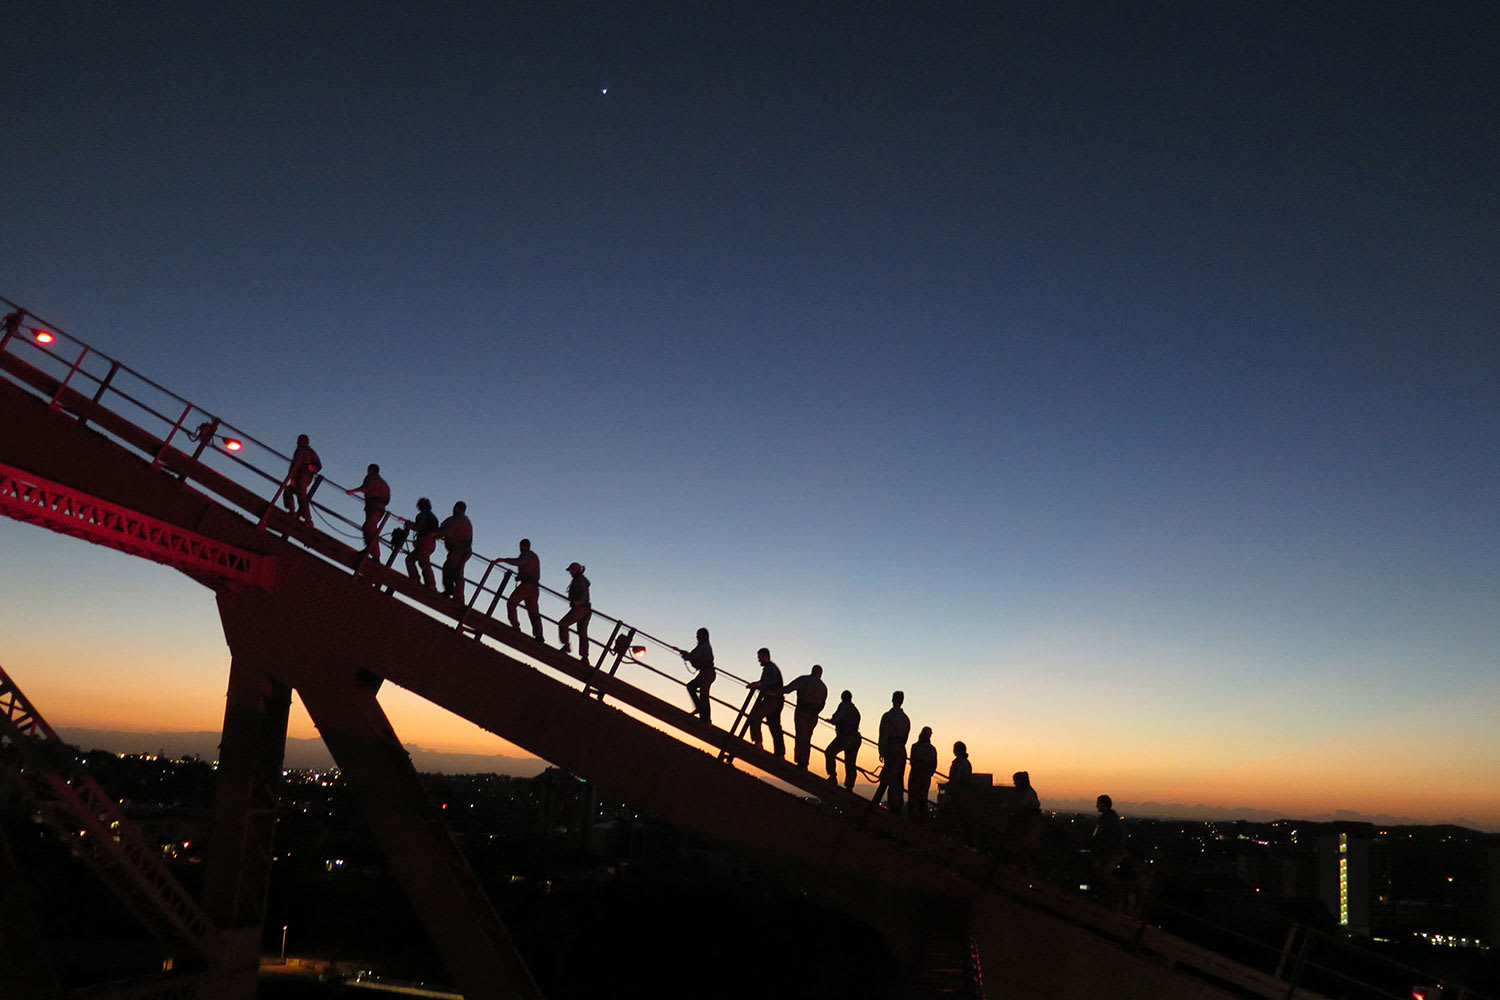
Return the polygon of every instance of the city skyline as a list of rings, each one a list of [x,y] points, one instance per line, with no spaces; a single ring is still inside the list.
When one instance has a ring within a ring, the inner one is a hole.
[[[24,9],[2,15],[17,48],[5,110],[13,142],[0,292],[283,451],[308,432],[332,477],[351,487],[378,460],[405,515],[419,495],[469,502],[480,552],[499,557],[530,536],[553,588],[570,560],[588,563],[597,605],[682,646],[707,625],[723,667],[750,677],[757,646],[769,646],[788,679],[821,662],[832,690],[853,689],[869,735],[894,688],[943,749],[962,738],[982,772],[1030,771],[1042,795],[1327,814],[1343,809],[1500,829],[1500,686],[1496,290],[1500,88],[1483,57],[1497,30],[1475,5],[1396,4],[1377,14],[1024,5],[926,12],[569,9],[456,5],[441,13],[265,5],[252,11]],[[210,592],[168,570],[5,520],[0,661],[58,727],[216,730],[228,660]],[[403,739],[446,752],[515,754],[509,745],[397,691],[381,698]]]

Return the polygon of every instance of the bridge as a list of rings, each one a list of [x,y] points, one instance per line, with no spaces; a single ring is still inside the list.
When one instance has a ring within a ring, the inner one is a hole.
[[[17,520],[171,566],[214,592],[231,659],[204,888],[197,899],[182,888],[81,768],[13,678],[0,671],[0,771],[179,957],[171,974],[116,990],[111,996],[251,999],[255,994],[291,694],[295,691],[358,797],[367,822],[458,988],[471,1000],[543,996],[424,787],[377,697],[385,683],[399,686],[679,827],[711,838],[876,927],[908,970],[911,996],[922,995],[923,939],[913,920],[936,907],[954,914],[968,962],[942,995],[1038,998],[1315,998],[1297,979],[1301,950],[1292,937],[1264,968],[1246,966],[1072,894],[1044,886],[927,826],[912,823],[745,740],[742,730],[749,703],[717,702],[728,728],[706,724],[688,710],[681,679],[651,665],[678,656],[666,640],[595,609],[593,639],[577,657],[540,643],[495,614],[515,580],[502,562],[475,556],[462,601],[446,597],[348,543],[364,519],[338,483],[313,483],[313,525],[282,509],[289,457],[5,299],[9,311],[0,340],[0,511]],[[0,976],[39,998],[61,995],[31,949],[0,950]],[[20,941],[25,919],[2,913],[10,940]],[[549,611],[563,596],[543,588]]]

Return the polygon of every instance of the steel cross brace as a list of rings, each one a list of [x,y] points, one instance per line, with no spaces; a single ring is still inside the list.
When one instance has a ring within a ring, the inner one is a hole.
[[[0,464],[0,514],[175,567],[198,576],[266,587],[271,584],[274,565],[273,557],[248,552],[5,464]]]

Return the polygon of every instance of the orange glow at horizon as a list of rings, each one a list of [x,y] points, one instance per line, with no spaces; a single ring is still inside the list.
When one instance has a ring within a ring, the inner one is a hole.
[[[1493,703],[1492,682],[1388,710],[1329,718],[1310,697],[1305,704],[1283,704],[1246,691],[1233,706],[1189,701],[1191,686],[1154,677],[1121,687],[1085,683],[1094,669],[1085,657],[1046,656],[1039,645],[1000,662],[985,662],[931,690],[905,683],[913,728],[932,725],[942,771],[948,770],[954,739],[967,742],[974,770],[1007,785],[1014,770],[1029,770],[1045,807],[1088,802],[1108,792],[1125,814],[1178,814],[1178,808],[1230,816],[1243,807],[1299,819],[1347,812],[1407,816],[1422,822],[1466,821],[1500,830],[1500,802],[1493,794],[1500,756],[1484,716],[1459,710],[1464,703]],[[0,604],[0,661],[53,727],[149,732],[218,732],[222,724],[229,657],[210,592],[173,571],[69,539],[55,546],[55,574],[38,574]],[[438,752],[532,758],[504,740],[389,683],[378,697],[401,741]],[[863,733],[873,736],[883,707],[874,693],[885,679],[869,667],[835,678],[834,688],[852,680],[864,718]],[[315,739],[318,732],[294,697],[289,737]],[[1064,704],[1042,685],[1048,673],[1082,680]],[[715,695],[738,704],[743,693],[721,676]],[[661,696],[686,706],[683,691],[663,685]],[[1442,739],[1397,740],[1411,732],[1441,734]],[[1171,689],[1177,700],[1165,710],[1158,692]],[[866,746],[860,763],[874,767],[874,749]],[[1068,649],[1062,639],[1048,639],[1047,649]]]

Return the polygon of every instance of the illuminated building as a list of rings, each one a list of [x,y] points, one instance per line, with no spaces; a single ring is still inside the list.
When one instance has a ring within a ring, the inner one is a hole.
[[[1318,877],[1319,897],[1333,916],[1340,932],[1349,937],[1368,938],[1383,931],[1389,923],[1392,910],[1392,886],[1389,842],[1385,838],[1374,836],[1368,825],[1354,825],[1349,829],[1323,835],[1318,840]]]

